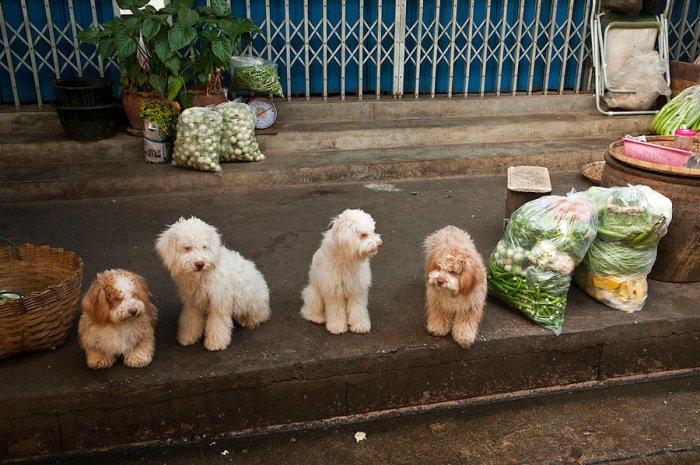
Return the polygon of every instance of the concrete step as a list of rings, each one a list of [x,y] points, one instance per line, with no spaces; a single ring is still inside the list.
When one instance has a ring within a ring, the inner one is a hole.
[[[435,118],[461,118],[467,115],[475,117],[533,113],[552,114],[560,112],[587,112],[594,109],[594,101],[591,94],[569,94],[565,95],[533,95],[469,97],[465,99],[459,96],[449,99],[441,95],[433,99],[405,97],[401,99],[377,99],[367,95],[362,101],[333,99],[324,100],[315,98],[308,101],[296,101],[292,102],[280,101],[275,102],[280,121],[313,122],[343,122]]]
[[[119,465],[127,463],[183,465],[235,463],[239,465],[290,463],[316,465],[351,463],[357,465],[384,465],[477,463],[483,465],[521,464],[526,465],[555,464],[642,465],[697,465],[700,461],[700,448],[697,433],[700,429],[700,420],[693,405],[700,405],[700,375],[628,385],[616,385],[575,392],[550,390],[527,396],[484,405],[475,401],[391,412],[387,414],[339,418],[332,421],[309,423],[282,430],[269,429],[249,434],[208,435],[185,441],[175,441],[62,457],[61,465]],[[356,441],[355,434],[363,432],[365,440]]]
[[[440,99],[327,102],[282,102],[278,104],[280,116],[272,132],[257,132],[262,151],[269,155],[303,154],[335,150],[355,150],[493,143],[502,145],[515,141],[546,141],[558,138],[608,137],[612,141],[628,133],[640,133],[646,130],[650,116],[612,117],[602,116],[593,109],[590,95],[553,96],[486,97],[477,99]],[[44,110],[29,112],[0,112],[0,126],[3,136],[0,140],[0,165],[21,164],[29,165],[93,161],[141,159],[142,139],[123,133],[106,140],[95,142],[79,142],[66,140],[54,112]]]
[[[62,133],[61,125],[55,110],[49,106],[42,108],[29,106],[19,110],[7,107],[0,107],[0,135],[3,138],[9,135],[20,133],[38,134],[47,133]]]
[[[98,271],[125,266],[147,278],[159,315],[156,356],[150,367],[138,370],[119,365],[103,371],[88,370],[73,327],[68,342],[55,350],[13,357],[0,361],[0,460],[57,454],[227,432],[248,433],[271,427],[282,429],[331,418],[410,410],[426,405],[468,400],[492,405],[510,395],[561,386],[577,390],[588,384],[643,380],[649,375],[697,373],[700,332],[700,283],[678,284],[649,281],[649,297],[643,310],[632,315],[609,309],[571,287],[563,333],[557,337],[496,300],[488,300],[476,345],[464,351],[449,338],[430,337],[425,330],[422,241],[430,232],[449,223],[468,229],[481,255],[488,256],[501,236],[505,198],[505,177],[468,177],[395,182],[396,192],[378,192],[353,183],[288,188],[174,191],[164,195],[116,197],[55,202],[3,203],[3,235],[20,243],[49,244],[75,251],[85,262],[83,291]],[[226,245],[256,262],[271,290],[272,319],[256,329],[236,329],[228,350],[208,353],[201,345],[179,347],[175,338],[180,305],[174,284],[154,252],[153,243],[166,224],[193,214],[217,226]],[[298,312],[311,258],[331,217],[348,208],[361,208],[373,215],[385,245],[372,262],[373,283],[368,297],[373,330],[367,335],[330,335],[325,328],[303,320]],[[553,174],[552,185],[555,195],[589,187],[577,172]],[[538,436],[531,436],[532,446],[544,441]],[[638,405],[647,403],[641,394]]]
[[[627,134],[636,134],[646,132],[650,118],[646,116],[607,117],[589,112],[559,112],[552,114],[533,113],[451,118],[431,118],[396,120],[371,120],[345,123],[323,122],[281,122],[276,128],[279,134],[260,139],[261,150],[265,153],[282,154],[340,150],[359,150],[373,148],[425,147],[432,148],[453,145],[491,143],[494,147],[524,141],[546,141],[563,137],[567,138],[608,137],[611,142]]]
[[[452,145],[430,148],[419,147],[384,149],[348,150],[269,156],[265,161],[257,163],[224,163],[221,174],[205,173],[162,165],[146,164],[141,159],[109,160],[123,155],[133,143],[133,139],[123,135],[116,142],[122,144],[123,150],[105,141],[100,142],[102,160],[98,162],[81,162],[80,143],[75,147],[73,163],[59,164],[6,165],[0,172],[0,194],[6,202],[106,197],[173,192],[198,192],[205,189],[222,192],[242,187],[250,188],[362,181],[383,181],[412,178],[426,178],[473,175],[504,175],[510,165],[532,165],[545,166],[554,172],[578,170],[585,162],[601,159],[611,140],[604,138],[563,139],[539,142],[525,141],[516,143]]]

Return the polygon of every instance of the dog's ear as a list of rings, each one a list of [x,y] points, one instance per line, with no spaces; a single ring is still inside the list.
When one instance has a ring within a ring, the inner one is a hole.
[[[81,303],[82,311],[93,319],[98,324],[103,325],[109,322],[109,312],[110,308],[107,299],[104,287],[104,279],[102,275],[98,274],[83,298]]]
[[[428,253],[426,256],[426,263],[425,268],[426,280],[429,274],[429,273],[439,268],[437,266],[435,253]]]
[[[174,264],[176,256],[177,244],[177,236],[174,230],[175,225],[173,225],[161,233],[155,244],[155,249],[168,269],[172,268]]]
[[[483,267],[477,262],[470,258],[470,259],[465,260],[465,264],[458,278],[458,282],[459,292],[467,296],[477,284],[481,283],[484,279],[484,274]]]
[[[339,216],[333,219],[330,230],[332,242],[333,242],[335,246],[347,249],[351,249],[356,239],[356,235],[351,223]]]
[[[135,273],[131,273],[135,283],[135,288],[134,297],[137,299],[142,301],[147,307],[150,297],[149,287],[145,278]]]

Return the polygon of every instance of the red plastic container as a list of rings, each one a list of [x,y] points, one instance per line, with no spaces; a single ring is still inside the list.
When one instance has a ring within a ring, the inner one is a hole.
[[[623,154],[628,157],[653,163],[674,166],[684,166],[692,154],[690,151],[648,143],[624,139]]]

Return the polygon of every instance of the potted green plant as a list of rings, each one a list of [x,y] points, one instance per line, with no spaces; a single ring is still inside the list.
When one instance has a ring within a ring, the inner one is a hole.
[[[193,0],[174,0],[159,10],[149,5],[147,0],[117,0],[118,7],[131,11],[130,17],[118,17],[99,26],[94,26],[81,31],[78,37],[82,42],[96,45],[98,54],[104,59],[115,57],[120,70],[122,99],[133,128],[142,128],[142,121],[138,116],[138,103],[145,98],[159,98],[180,103],[183,109],[192,105],[197,94],[203,95],[205,99],[198,104],[212,103],[207,98],[226,99],[222,92],[222,70],[227,69],[231,55],[240,53],[243,41],[250,41],[253,33],[262,32],[254,22],[246,18],[233,18],[228,0],[212,0],[211,6],[195,8]]]
[[[244,42],[251,42],[253,34],[263,32],[251,19],[231,17],[231,3],[227,0],[212,0],[210,6],[203,6],[192,10],[193,0],[176,0],[164,7],[163,11],[173,14],[173,21],[168,37],[169,50],[163,47],[158,51],[161,59],[167,59],[174,54],[185,54],[189,51],[192,58],[185,66],[187,71],[183,76],[181,100],[185,107],[192,105],[203,106],[213,103],[219,103],[226,100],[223,90],[223,70],[229,69],[231,56],[240,54]]]
[[[144,124],[144,148],[146,161],[157,163],[166,163],[171,161],[171,153],[172,141],[175,135],[179,112],[174,103],[161,100],[146,99],[139,103],[139,115],[143,118]]]

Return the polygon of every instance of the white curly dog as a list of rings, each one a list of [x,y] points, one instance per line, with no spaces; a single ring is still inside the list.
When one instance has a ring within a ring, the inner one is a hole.
[[[229,346],[233,329],[233,319],[243,327],[254,327],[270,318],[269,291],[266,281],[253,262],[246,259],[237,252],[223,247],[220,236],[214,227],[195,217],[187,219],[181,218],[165,230],[158,238],[155,247],[174,280],[183,305],[179,320],[178,342],[185,346],[195,344],[204,334],[204,347],[209,351],[224,350]]]
[[[330,229],[324,233],[320,248],[314,254],[309,272],[309,282],[302,292],[303,304],[301,315],[306,319],[318,324],[325,324],[327,330],[334,335],[347,332],[349,328],[352,333],[369,333],[371,324],[367,307],[368,301],[368,291],[371,284],[371,274],[369,259],[376,255],[382,243],[380,235],[375,233],[375,222],[369,214],[357,209],[347,209],[332,220]]]

